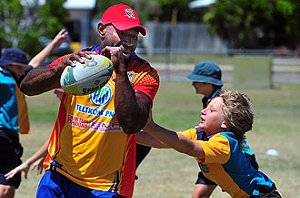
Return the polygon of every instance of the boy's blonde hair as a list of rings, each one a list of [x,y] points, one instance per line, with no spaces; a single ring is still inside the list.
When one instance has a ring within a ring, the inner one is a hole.
[[[250,130],[252,129],[253,119],[253,113],[251,109],[251,103],[250,99],[247,95],[235,90],[223,90],[216,96],[219,97],[223,100],[224,104],[222,108],[224,115],[225,123],[227,126],[227,130],[232,132],[236,134],[237,138],[241,144],[242,139],[245,138],[245,133]]]

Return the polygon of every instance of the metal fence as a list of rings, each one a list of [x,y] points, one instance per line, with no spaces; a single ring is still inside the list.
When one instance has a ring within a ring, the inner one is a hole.
[[[300,51],[295,50],[283,49],[232,49],[228,48],[226,42],[221,39],[215,34],[209,34],[205,25],[201,23],[177,23],[175,27],[170,23],[166,22],[162,23],[146,22],[147,33],[146,37],[141,37],[137,50],[138,53],[159,54],[217,54],[240,55],[264,55],[287,56],[300,56]]]
[[[271,79],[267,78],[265,80],[270,80],[270,86],[277,83],[300,84],[300,58],[272,58],[270,64],[270,69]],[[186,76],[193,70],[194,64],[181,64],[179,65],[175,63],[153,63],[153,66],[158,70],[160,74],[161,80],[186,80]],[[225,83],[231,83],[235,84],[239,83],[235,74],[240,70],[239,65],[231,64],[219,64],[223,72],[222,78]],[[250,81],[256,79],[251,77]],[[262,73],[261,72],[260,68],[258,73]],[[245,77],[248,78],[248,76]]]

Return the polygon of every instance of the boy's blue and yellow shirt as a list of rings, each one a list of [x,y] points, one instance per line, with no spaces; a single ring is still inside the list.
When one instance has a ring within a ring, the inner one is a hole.
[[[197,128],[192,128],[185,131],[179,132],[182,134],[193,140],[198,140],[203,149],[205,154],[205,161],[200,161],[197,157],[196,159],[202,172],[207,178],[213,181],[222,188],[225,192],[229,193],[231,197],[249,197],[253,195],[259,195],[259,189],[264,188],[270,188],[273,184],[272,180],[263,173],[257,170],[252,166],[250,161],[245,155],[242,150],[233,132],[221,132],[210,137],[206,141],[202,140],[199,140],[198,136],[202,134],[197,133]]]

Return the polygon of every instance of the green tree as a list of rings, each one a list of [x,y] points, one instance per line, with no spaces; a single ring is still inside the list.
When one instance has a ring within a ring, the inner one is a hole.
[[[300,4],[299,0],[250,0],[217,0],[208,10],[204,16],[204,20],[207,25],[210,32],[217,33],[222,38],[229,41],[229,47],[236,48],[245,48],[250,49],[259,46],[265,46],[274,47],[284,45],[294,48],[297,43],[299,43],[300,27],[300,18],[299,14]]]
[[[199,22],[201,20],[199,10],[195,9],[190,9],[188,4],[194,0],[156,0],[156,1],[160,6],[161,4],[161,12],[159,13],[159,17],[161,21],[170,21],[174,20],[174,16],[176,19],[176,21],[185,22],[197,21]]]
[[[1,0],[0,3],[1,10],[0,11],[0,16],[1,20],[0,25],[0,44],[1,48],[14,47],[20,48],[25,51],[30,55],[34,55],[43,48],[45,43],[43,43],[41,38],[53,38],[57,33],[63,26],[65,18],[67,14],[63,7],[64,0],[46,0],[44,5],[38,5],[38,0],[29,1],[23,0]]]

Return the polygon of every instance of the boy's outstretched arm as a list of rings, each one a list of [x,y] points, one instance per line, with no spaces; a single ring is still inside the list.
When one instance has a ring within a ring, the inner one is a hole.
[[[193,157],[196,157],[202,161],[204,161],[205,157],[204,152],[199,142],[195,140],[192,140],[185,136],[179,133],[177,133],[171,130],[169,130],[160,126],[153,121],[152,114],[150,113],[147,124],[144,128],[144,132],[148,133],[155,138],[159,140],[165,144],[178,151],[186,154]]]
[[[147,146],[155,148],[171,148],[171,147],[165,144],[161,141],[153,137],[148,133],[145,133],[142,129],[141,132],[137,133],[136,135],[136,139],[137,143]]]

